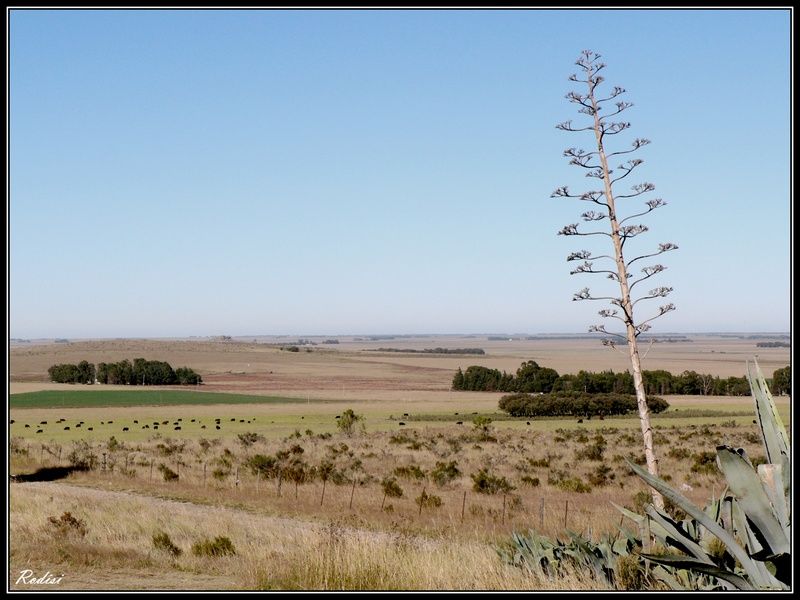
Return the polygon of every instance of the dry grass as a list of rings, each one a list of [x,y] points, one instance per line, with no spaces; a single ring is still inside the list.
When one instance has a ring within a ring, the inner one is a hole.
[[[134,580],[137,572],[161,575],[152,581],[154,589],[174,578],[185,580],[185,573],[198,574],[207,586],[210,577],[216,585],[212,589],[300,589],[327,590],[394,589],[595,589],[602,586],[578,576],[546,581],[501,563],[491,545],[482,542],[416,537],[400,533],[378,534],[335,523],[325,526],[289,519],[276,519],[234,509],[209,507],[113,492],[76,488],[62,484],[13,484],[11,494],[11,576],[26,568],[65,573],[62,589],[105,588],[108,578],[92,579],[100,572],[123,570]],[[47,517],[69,510],[87,523],[87,535],[81,539],[54,539]],[[232,540],[238,554],[227,557],[197,557],[186,551],[197,539],[223,533]],[[164,531],[183,552],[177,559],[153,547],[152,536],[157,531]]]

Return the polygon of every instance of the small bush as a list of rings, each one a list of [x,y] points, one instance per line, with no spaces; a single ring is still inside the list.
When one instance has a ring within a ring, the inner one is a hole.
[[[192,545],[192,553],[196,556],[209,556],[216,557],[236,554],[235,549],[230,539],[224,536],[217,536],[214,540],[206,539],[199,541]]]
[[[485,469],[481,469],[480,471],[471,475],[473,482],[473,490],[478,493],[493,495],[499,493],[506,493],[511,491],[516,488],[509,483],[505,477],[492,475]]]
[[[615,583],[618,588],[624,590],[638,590],[643,588],[644,584],[644,573],[637,555],[633,554],[622,555],[617,558],[615,573],[616,579]]]
[[[251,432],[246,432],[244,433],[238,434],[238,439],[241,444],[246,448],[251,446],[257,442],[265,440],[263,436],[257,433]]]
[[[162,463],[158,467],[159,472],[161,472],[164,481],[170,481],[179,480],[179,474],[172,470],[167,466]]]
[[[669,457],[681,460],[689,458],[691,456],[691,452],[689,449],[679,446],[670,448],[670,450],[666,453]]]
[[[164,551],[174,557],[178,557],[182,554],[182,550],[174,544],[169,536],[166,532],[160,532],[153,535],[152,542],[156,550]]]
[[[455,460],[448,463],[437,462],[435,467],[430,474],[431,478],[437,485],[442,486],[452,481],[461,475],[461,471],[457,468]]]
[[[81,537],[85,536],[87,531],[85,522],[72,516],[70,512],[65,512],[59,517],[52,516],[47,519],[53,527],[53,532],[54,536],[61,538],[67,537],[71,535],[77,535]]]
[[[607,485],[615,478],[612,468],[604,464],[600,464],[589,474],[588,478],[591,485],[599,487]]]
[[[419,506],[423,508],[437,508],[442,505],[442,501],[440,497],[432,494],[428,494],[424,489],[421,494],[415,499],[415,503]]]
[[[537,487],[540,485],[540,481],[538,477],[523,476],[521,479],[522,483],[523,483],[532,487]]]
[[[702,453],[697,453],[692,456],[694,462],[692,465],[690,470],[695,473],[717,473],[716,460],[716,452],[700,452]]]
[[[403,490],[394,477],[386,477],[381,482],[381,486],[384,493],[387,497],[398,498],[403,496]]]
[[[394,475],[399,477],[403,477],[409,479],[421,479],[425,478],[426,474],[419,466],[413,464],[411,465],[398,467],[394,469]]]

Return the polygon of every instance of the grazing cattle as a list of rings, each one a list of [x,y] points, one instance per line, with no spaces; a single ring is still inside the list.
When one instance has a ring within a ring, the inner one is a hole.
[[[336,415],[335,419],[340,419],[341,417],[340,415]]]
[[[400,427],[401,426],[404,426],[405,424],[405,422],[399,422]]]
[[[476,415],[478,414],[478,412],[474,412],[471,414]]]
[[[456,416],[460,414],[457,412],[454,413],[455,417]]]
[[[138,420],[134,420],[133,422],[134,424],[138,424],[139,423]]]
[[[14,424],[15,422],[15,420],[11,419],[10,422],[10,424]]]
[[[38,435],[38,433],[42,433],[43,431],[42,429],[38,429],[36,432]]]
[[[304,416],[301,416],[301,420],[304,419]]]
[[[100,424],[103,425],[105,424],[102,420]]]
[[[161,424],[164,425],[168,424],[168,421],[164,420],[166,421],[162,421]]]
[[[79,423],[75,425],[76,428],[80,428],[82,424],[80,423]]]
[[[69,426],[65,426],[64,429],[65,430],[70,430],[70,427]]]
[[[463,425],[463,421],[457,421],[456,424],[459,425]]]
[[[238,422],[243,423],[245,422],[244,419],[242,419]]]
[[[182,421],[182,418],[179,418],[176,420],[181,421]]]
[[[205,429],[206,427],[206,425],[201,425],[201,429]]]
[[[195,421],[195,419],[191,419],[191,422],[194,423]]]
[[[87,427],[88,431],[93,431],[93,427],[88,427],[88,429]]]
[[[409,415],[409,413],[403,413],[404,418],[405,417],[408,417]]]
[[[219,430],[221,429],[221,426],[220,425],[216,425],[216,429]]]
[[[25,428],[29,428],[30,426],[29,424],[25,424]]]
[[[157,430],[159,428],[158,424],[155,424],[153,427],[154,430]]]
[[[580,417],[577,421],[577,423],[583,423],[583,419],[581,418]]]
[[[109,420],[108,423],[109,424],[113,424],[113,421]]]
[[[235,422],[235,418],[231,418],[230,420],[231,422]]]
[[[526,424],[527,425],[529,426],[531,424],[530,421],[527,421]]]
[[[179,426],[177,426],[173,429],[176,431],[181,430],[181,427]]]
[[[127,427],[123,427],[122,431],[124,432],[129,431],[129,428]]]
[[[40,422],[40,425],[46,425],[47,423],[47,421],[44,421]]]

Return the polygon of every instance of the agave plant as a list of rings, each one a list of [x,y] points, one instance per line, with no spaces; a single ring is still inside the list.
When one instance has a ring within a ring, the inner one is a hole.
[[[514,533],[511,548],[500,552],[506,561],[549,575],[555,574],[565,560],[578,567],[587,567],[599,578],[616,587],[629,587],[629,562],[622,557],[635,553],[645,574],[637,583],[644,587],[666,587],[675,590],[748,590],[763,589],[788,590],[791,580],[790,454],[788,437],[760,368],[754,362],[754,373],[748,363],[748,376],[754,400],[758,423],[768,462],[755,468],[743,449],[723,445],[716,447],[717,465],[727,481],[727,488],[703,510],[666,483],[630,461],[629,465],[636,474],[688,516],[682,520],[675,520],[665,511],[648,504],[645,508],[646,515],[639,515],[617,505],[622,514],[638,525],[638,535],[620,527],[623,538],[606,539],[597,544],[571,533],[569,542],[552,542],[532,532],[528,537]],[[666,553],[649,552],[651,538],[657,541]]]

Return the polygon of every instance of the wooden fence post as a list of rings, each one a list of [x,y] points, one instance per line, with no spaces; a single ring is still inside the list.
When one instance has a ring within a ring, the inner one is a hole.
[[[564,527],[566,530],[567,525],[568,509],[568,500],[565,500],[565,504],[564,523]]]
[[[501,524],[504,524],[505,513],[506,509],[506,493],[504,493],[503,496],[503,506],[502,511]]]
[[[154,463],[154,459],[151,458],[150,469],[149,477],[149,481],[152,482],[153,468]]]
[[[466,489],[463,493],[462,505],[461,514],[461,521],[463,524],[465,509],[466,493],[467,495]]]
[[[323,504],[325,491],[326,483],[327,479],[323,479],[323,486],[321,496],[320,505],[322,508]]]
[[[203,467],[203,486],[205,489],[206,483],[206,473],[207,463],[204,462]]]
[[[543,531],[544,527],[544,519],[545,505],[545,501],[544,497],[541,497],[540,500],[539,514],[540,532]]]
[[[349,505],[349,509],[352,509],[352,507],[354,492],[356,484],[356,480],[354,477],[352,487]]]
[[[427,488],[423,487],[423,490],[420,496],[419,509],[418,516],[421,516],[422,508],[424,501],[426,489]]]

